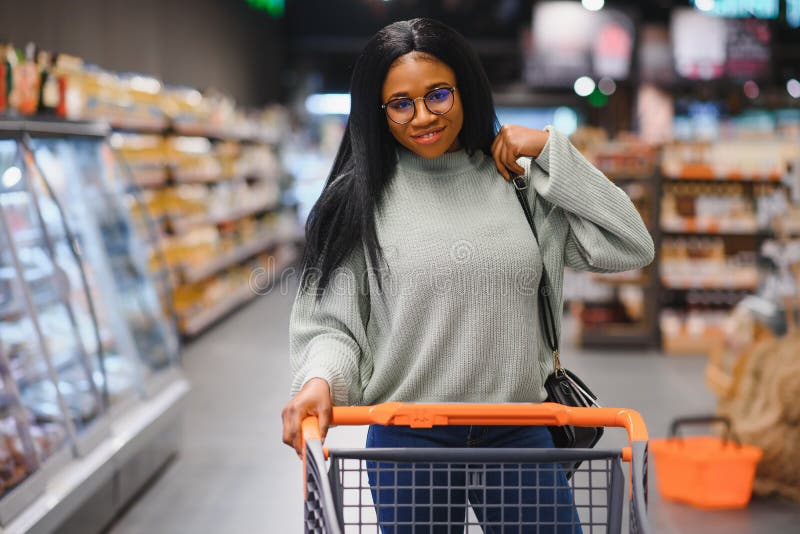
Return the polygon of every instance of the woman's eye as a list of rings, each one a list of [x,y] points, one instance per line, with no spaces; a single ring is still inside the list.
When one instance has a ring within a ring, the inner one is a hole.
[[[428,97],[428,100],[432,102],[436,102],[444,100],[448,97],[449,91],[445,89],[441,89],[431,92]]]
[[[412,105],[410,100],[398,100],[388,104],[392,109],[400,111],[409,109]]]

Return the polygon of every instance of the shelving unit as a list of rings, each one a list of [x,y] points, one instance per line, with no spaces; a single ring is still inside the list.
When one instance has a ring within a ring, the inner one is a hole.
[[[137,135],[131,131],[119,132],[113,137],[116,150],[125,160],[131,184],[139,187],[153,219],[158,222],[159,247],[163,251],[173,285],[170,299],[180,331],[186,338],[198,335],[219,319],[255,296],[248,283],[247,268],[253,270],[270,263],[271,269],[289,267],[289,262],[273,259],[289,257],[283,249],[295,247],[303,238],[294,207],[283,205],[282,199],[289,186],[288,175],[278,164],[278,146],[273,138],[260,134],[227,128],[214,128],[184,121],[173,121],[169,128],[157,134]]]
[[[656,245],[656,259],[650,267],[641,271],[608,275],[578,275],[567,284],[579,286],[578,297],[570,305],[581,326],[577,342],[589,347],[660,347],[668,354],[707,354],[723,336],[722,327],[731,309],[745,296],[757,292],[763,281],[758,259],[762,245],[779,234],[787,237],[800,217],[800,209],[790,207],[791,217],[774,217],[774,196],[787,195],[788,187],[783,182],[787,161],[799,151],[783,145],[791,142],[758,138],[758,147],[745,154],[749,140],[711,143],[678,143],[650,150],[632,141],[608,141],[588,130],[575,140],[582,152],[616,184],[626,191],[640,210]],[[633,303],[625,302],[626,293]]]
[[[762,211],[759,201],[777,192],[786,192],[786,185],[782,182],[786,169],[779,141],[774,139],[771,146],[762,136],[757,142],[762,143],[758,158],[742,154],[742,145],[749,142],[732,140],[711,145],[703,143],[680,143],[665,147],[661,169],[663,177],[661,220],[661,252],[659,262],[661,284],[660,327],[662,334],[662,348],[666,354],[709,354],[724,338],[723,326],[731,308],[747,295],[758,291],[762,281],[757,262],[763,242],[775,236],[772,218]]]

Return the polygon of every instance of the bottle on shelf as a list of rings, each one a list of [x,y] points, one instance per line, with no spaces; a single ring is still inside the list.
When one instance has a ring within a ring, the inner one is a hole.
[[[38,55],[37,60],[41,80],[40,83],[38,108],[37,112],[41,115],[51,117],[57,115],[57,111],[60,103],[60,94],[59,83],[54,71],[55,62],[56,56],[47,51],[41,50]]]
[[[32,115],[36,113],[38,106],[39,86],[40,84],[39,73],[35,60],[36,47],[34,43],[29,43],[26,47],[24,54],[13,67],[13,84],[9,98],[9,105],[21,115]]]
[[[6,49],[6,44],[1,42],[0,43],[0,114],[5,113],[7,110],[8,75],[8,65],[5,57]]]

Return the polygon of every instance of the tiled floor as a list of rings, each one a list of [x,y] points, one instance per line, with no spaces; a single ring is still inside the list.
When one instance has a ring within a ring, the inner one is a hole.
[[[111,530],[111,534],[185,534],[214,533],[237,534],[278,533],[292,534],[301,532],[302,501],[301,466],[293,451],[281,444],[280,410],[287,399],[289,368],[287,360],[287,323],[295,288],[291,285],[282,291],[278,288],[231,317],[185,349],[184,366],[193,386],[186,406],[183,446],[179,457]],[[703,385],[703,360],[694,358],[667,358],[655,353],[598,353],[566,349],[564,362],[585,378],[606,406],[629,406],[641,411],[652,436],[663,436],[671,419],[676,415],[704,413],[713,410],[714,401]],[[661,501],[652,482],[649,517],[655,533],[669,534],[686,533],[785,533],[795,531],[800,521],[800,505],[770,501],[753,501],[747,510],[730,512],[703,512]],[[332,429],[328,444],[357,446],[363,444],[364,429]],[[617,446],[624,442],[624,432],[607,432],[601,444]]]

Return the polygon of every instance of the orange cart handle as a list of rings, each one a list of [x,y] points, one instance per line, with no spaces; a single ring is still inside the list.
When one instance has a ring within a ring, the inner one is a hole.
[[[442,425],[488,425],[597,426],[626,428],[630,442],[648,440],[647,428],[641,415],[634,410],[623,408],[577,408],[554,403],[526,404],[438,404],[384,403],[372,406],[356,407],[333,407],[331,425],[365,425],[372,424],[409,426],[413,428],[429,428]],[[317,418],[307,418],[303,423],[304,439],[320,439]]]

